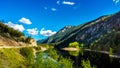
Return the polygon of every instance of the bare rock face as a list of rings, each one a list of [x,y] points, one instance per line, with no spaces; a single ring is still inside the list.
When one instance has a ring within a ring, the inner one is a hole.
[[[37,45],[36,40],[32,39],[30,41],[30,46],[34,46],[37,47]]]
[[[5,37],[4,37],[0,35],[0,46],[35,46],[36,48],[37,45],[36,40],[32,39],[31,39],[29,44],[24,42],[18,41],[16,41],[12,39]]]
[[[19,46],[19,44],[15,41],[5,37],[0,36],[0,46]]]

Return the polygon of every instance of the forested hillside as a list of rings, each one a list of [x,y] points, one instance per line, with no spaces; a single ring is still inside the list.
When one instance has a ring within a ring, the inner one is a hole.
[[[52,44],[51,43],[55,44],[57,48],[61,48],[66,47],[70,44],[69,43],[77,41],[78,42],[81,44],[82,44],[86,45],[84,46],[88,48],[92,48],[96,49],[99,48],[103,50],[109,50],[110,46],[111,47],[116,51],[119,50],[119,46],[120,42],[119,41],[120,25],[120,12],[117,12],[117,13],[109,15],[102,16],[97,19],[87,23],[81,25],[75,26],[70,28],[65,31],[61,31],[63,30],[58,31],[58,33],[54,35],[49,37],[49,38],[44,41],[44,43],[48,43]],[[60,37],[58,36],[62,36],[66,38],[61,38],[63,39],[59,38]],[[60,40],[58,41],[50,41],[52,40]],[[56,38],[57,36],[58,38]],[[116,49],[117,47],[117,50]]]

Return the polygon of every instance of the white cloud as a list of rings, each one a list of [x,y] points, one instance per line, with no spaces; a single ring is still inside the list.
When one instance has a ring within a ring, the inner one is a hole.
[[[44,7],[45,10],[57,11],[57,9],[55,8]]]
[[[23,17],[24,18],[22,18],[18,21],[25,24],[32,24],[32,22],[28,19]]]
[[[26,29],[22,26],[24,25],[15,24],[11,22],[7,22],[9,23],[4,23],[7,25],[12,28],[16,30],[18,30],[22,32]]]
[[[119,4],[120,0],[113,0],[113,2],[117,4],[118,2]]]
[[[57,9],[55,8],[51,8],[52,11],[57,11]]]
[[[74,5],[75,3],[74,2],[64,1],[63,0],[62,4],[69,5]]]
[[[39,30],[38,32],[37,28],[32,28],[34,29],[27,29],[27,33],[30,35],[34,35],[32,36],[37,35],[38,35]]]
[[[40,32],[41,35],[46,36],[51,36],[55,34],[56,34],[56,32],[51,30],[45,30],[45,28],[42,28]]]
[[[60,4],[60,1],[55,2],[58,4]]]

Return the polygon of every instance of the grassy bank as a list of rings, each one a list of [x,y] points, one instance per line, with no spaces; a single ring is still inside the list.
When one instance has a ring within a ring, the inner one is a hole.
[[[33,48],[29,47],[24,47],[26,48],[13,48],[7,49],[9,48],[4,49],[6,48],[1,48],[0,51],[0,68],[29,68],[27,67],[32,66],[32,65],[31,61],[32,62],[34,57],[33,52]]]
[[[20,49],[2,49],[1,47],[0,52],[0,68],[20,68],[20,67],[24,68],[25,64],[25,57],[23,57],[20,53]]]
[[[70,59],[62,57],[59,53],[58,55],[58,52],[53,48],[51,48],[44,52],[39,52],[39,49],[38,52],[40,53],[36,54],[37,57],[35,58],[33,50],[34,47],[26,47],[24,48],[8,48],[4,49],[6,48],[1,48],[0,51],[0,68],[61,68],[59,67],[64,68],[72,68],[72,65],[73,63]],[[48,56],[47,55],[45,59],[45,54],[49,55]]]

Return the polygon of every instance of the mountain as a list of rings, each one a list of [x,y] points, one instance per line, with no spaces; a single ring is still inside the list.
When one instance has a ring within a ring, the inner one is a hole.
[[[54,35],[49,37],[46,41],[48,42],[46,43],[50,43],[59,42],[63,39],[64,39],[73,31],[74,27],[75,26],[66,26],[63,28]]]
[[[49,37],[50,38],[46,39],[43,43],[51,43],[55,44],[58,48],[67,47],[70,42],[72,42],[76,41],[80,43],[82,43],[87,47],[91,47],[91,44],[97,40],[101,40],[100,39],[105,37],[107,35],[115,32],[119,32],[120,26],[120,12],[117,13],[109,15],[102,16],[97,19],[90,22],[88,22],[84,24],[76,26],[68,26],[63,28],[54,35]],[[107,39],[106,37],[105,39]]]
[[[25,37],[23,33],[10,27],[6,25],[2,22],[0,22],[0,46],[37,46],[36,41],[30,37]]]

